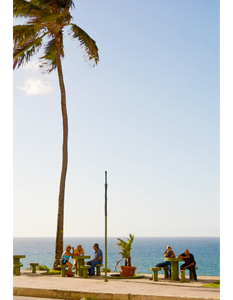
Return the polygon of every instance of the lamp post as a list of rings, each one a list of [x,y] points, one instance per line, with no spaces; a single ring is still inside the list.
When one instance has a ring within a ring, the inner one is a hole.
[[[108,282],[107,277],[107,186],[108,188],[107,181],[107,171],[105,171],[105,282]]]

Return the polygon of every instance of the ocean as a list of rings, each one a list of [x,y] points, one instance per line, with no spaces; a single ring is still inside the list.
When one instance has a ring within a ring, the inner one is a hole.
[[[165,251],[167,244],[171,246],[176,256],[183,253],[186,248],[193,254],[198,268],[197,275],[216,276],[220,276],[220,237],[191,237],[193,238],[179,237],[164,237],[135,237],[132,245],[131,256],[131,264],[137,267],[136,273],[151,273],[150,268],[163,260],[163,252]],[[26,255],[26,258],[21,259],[23,265],[22,270],[30,267],[30,262],[37,262],[41,265],[45,265],[51,269],[54,261],[55,245],[55,238],[49,237],[44,238],[40,237],[35,238],[31,237],[15,237],[13,240],[13,255]],[[64,247],[68,244],[76,248],[80,243],[84,249],[86,255],[90,255],[92,260],[94,255],[93,244],[98,242],[105,258],[105,248],[104,237],[97,238],[93,237],[84,238],[84,237],[77,238],[73,237],[64,237]],[[107,267],[113,271],[118,260],[121,259],[118,248],[115,244],[117,241],[117,237],[109,237],[107,241]],[[117,272],[119,272],[119,268],[117,266]],[[127,238],[120,237],[124,240]],[[123,260],[120,264],[124,264]]]

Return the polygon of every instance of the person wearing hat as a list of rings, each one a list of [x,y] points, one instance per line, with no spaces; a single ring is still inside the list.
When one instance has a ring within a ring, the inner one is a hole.
[[[175,255],[170,245],[169,244],[166,248],[165,252],[163,254],[164,258],[167,257],[174,258],[175,256]],[[171,278],[171,263],[170,261],[166,261],[164,262],[159,263],[154,267],[165,267],[165,265],[168,269],[169,274],[169,278]],[[152,276],[151,278],[148,279],[151,280],[152,280]]]
[[[93,246],[93,248],[95,251],[94,259],[90,261],[87,262],[87,265],[90,265],[91,267],[89,270],[89,271],[88,275],[92,276],[95,275],[95,268],[96,264],[102,264],[103,258],[102,250],[100,249],[99,248],[99,244],[97,243],[96,242]]]

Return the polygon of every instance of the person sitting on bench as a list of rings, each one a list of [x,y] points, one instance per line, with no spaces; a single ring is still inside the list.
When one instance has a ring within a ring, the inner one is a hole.
[[[196,263],[194,259],[194,257],[191,253],[190,254],[188,249],[185,249],[184,253],[181,254],[177,257],[180,258],[184,258],[185,262],[185,263],[180,266],[181,271],[182,270],[191,269],[191,270],[193,274],[194,280],[197,281],[197,277],[195,269]]]
[[[169,261],[164,261],[166,262],[161,261],[163,262],[157,264],[155,267],[167,267],[169,274],[169,280],[171,277],[171,262]],[[163,254],[164,258],[167,257],[174,258],[175,256],[175,255],[170,245],[168,245],[164,253]],[[151,280],[152,280],[152,278],[148,278]]]
[[[95,255],[93,260],[87,262],[87,265],[91,265],[91,269],[90,267],[88,275],[92,276],[95,275],[95,271],[94,271],[96,264],[102,264],[103,258],[102,250],[100,248],[99,250],[99,245],[100,244],[96,243],[93,246],[94,251],[95,249]]]
[[[72,277],[74,276],[71,271],[72,264],[69,261],[70,256],[72,256],[75,254],[70,252],[72,247],[72,249],[74,253],[74,247],[69,246],[71,245],[67,245],[64,252],[63,251],[62,256],[60,260],[60,261],[62,265],[66,265],[68,266],[68,270],[65,275],[68,277]]]

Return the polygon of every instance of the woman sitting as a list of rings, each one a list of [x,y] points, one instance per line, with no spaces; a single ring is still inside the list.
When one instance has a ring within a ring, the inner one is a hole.
[[[74,247],[69,246],[71,245],[67,245],[65,249],[66,249],[63,253],[61,259],[60,258],[61,264],[66,265],[68,266],[68,270],[65,275],[68,277],[70,277],[74,276],[71,272],[72,265],[69,261],[70,256],[73,256],[74,254]],[[70,251],[72,247],[73,252],[72,254]]]
[[[78,245],[76,249],[74,251],[74,255],[76,256],[83,255],[84,254],[84,250],[81,245]],[[73,263],[75,267],[76,269],[77,267],[77,259],[73,259]]]
[[[154,267],[167,267],[169,274],[169,280],[171,277],[171,263],[170,261],[166,261],[164,262],[159,263]],[[163,254],[164,258],[168,257],[173,258],[175,258],[175,255],[170,245],[168,245],[164,253]],[[149,278],[149,280],[152,280],[152,278]]]

